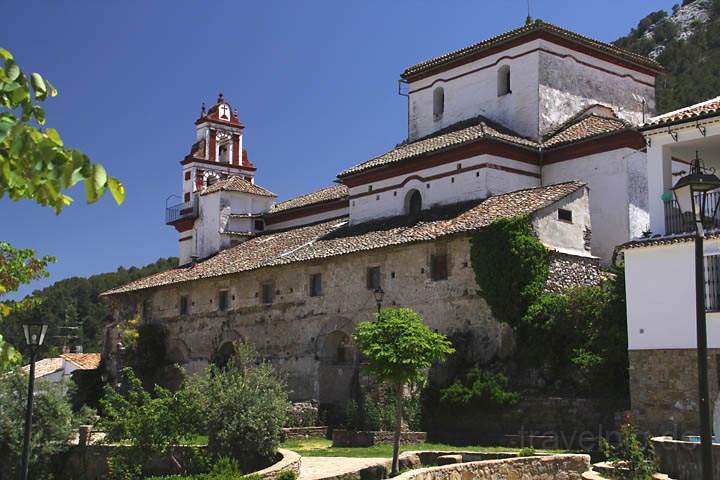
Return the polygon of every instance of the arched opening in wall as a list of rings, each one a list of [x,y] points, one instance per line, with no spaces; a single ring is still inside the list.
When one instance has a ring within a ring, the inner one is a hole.
[[[347,402],[350,398],[353,377],[357,372],[357,359],[358,355],[350,336],[343,331],[337,330],[325,336],[322,342],[320,352],[319,387],[319,400],[321,404],[329,405],[330,404],[341,405]]]
[[[509,65],[502,65],[498,70],[498,79],[497,83],[498,89],[498,96],[503,96],[512,93],[511,88],[511,73]]]
[[[218,176],[214,174],[208,174],[206,177],[205,182],[205,186],[208,187],[212,186],[215,183],[219,180]]]
[[[433,92],[433,116],[435,121],[441,119],[444,113],[445,102],[444,87],[436,87]]]
[[[408,216],[412,219],[418,218],[421,212],[422,208],[422,197],[419,191],[414,189],[407,193],[405,200],[405,211]]]
[[[211,362],[214,365],[222,369],[226,368],[230,361],[236,354],[236,346],[233,342],[227,341],[222,344],[215,352],[212,357]]]

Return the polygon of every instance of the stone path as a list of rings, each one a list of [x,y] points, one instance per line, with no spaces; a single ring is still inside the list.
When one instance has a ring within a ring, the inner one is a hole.
[[[337,457],[308,457],[302,456],[300,475],[298,480],[318,480],[350,473],[368,467],[378,465],[382,465],[390,460],[386,458],[359,458]]]

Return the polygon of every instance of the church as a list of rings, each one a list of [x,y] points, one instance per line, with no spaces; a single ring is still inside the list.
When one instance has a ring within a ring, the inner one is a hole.
[[[496,321],[479,292],[470,260],[470,237],[497,219],[526,215],[538,239],[551,251],[548,290],[598,283],[601,267],[610,264],[615,247],[643,234],[649,227],[646,140],[638,128],[654,114],[656,76],[663,70],[655,61],[539,20],[511,31],[409,67],[400,74],[400,92],[407,97],[408,136],[386,152],[363,161],[348,161],[348,168],[336,174],[333,186],[283,201],[259,184],[262,159],[250,159],[239,114],[222,95],[195,120],[196,139],[181,164],[182,203],[166,209],[166,223],[178,232],[180,265],[175,269],[141,279],[104,293],[114,312],[105,347],[110,366],[123,346],[117,330],[131,319],[163,325],[167,331],[167,361],[182,365],[192,374],[223,355],[234,341],[250,342],[286,376],[293,401],[316,400],[321,404],[341,404],[347,400],[359,359],[350,339],[357,323],[370,319],[378,306],[408,306],[421,313],[429,327],[452,336],[461,334],[470,339],[471,361],[483,363],[511,356],[515,345],[511,328]],[[672,159],[672,169],[683,168],[683,159]]]

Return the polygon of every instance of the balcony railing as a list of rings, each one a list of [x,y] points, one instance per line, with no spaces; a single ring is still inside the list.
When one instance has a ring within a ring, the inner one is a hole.
[[[694,230],[694,226],[688,223],[678,208],[677,202],[673,199],[664,202],[665,224],[666,234],[690,233]],[[706,202],[705,212],[709,225],[705,225],[707,229],[716,228],[720,228],[720,215],[716,212],[714,207],[720,199],[720,190],[716,190],[708,194]]]
[[[198,214],[198,207],[197,196],[191,201],[167,207],[165,216],[166,224],[172,224],[180,220],[193,218],[197,218]]]

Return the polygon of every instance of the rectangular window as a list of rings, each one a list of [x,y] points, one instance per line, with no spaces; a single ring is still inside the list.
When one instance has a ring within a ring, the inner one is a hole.
[[[558,209],[558,219],[564,221],[572,223],[572,212],[571,210],[563,209]]]
[[[258,231],[263,231],[264,229],[264,221],[262,220],[255,220],[254,225],[255,223],[255,230]]]
[[[375,290],[380,288],[380,267],[368,267],[367,272],[367,288],[370,290]]]
[[[273,303],[275,294],[274,288],[274,284],[271,282],[267,282],[262,284],[262,292],[261,299],[263,304],[269,304]]]
[[[189,202],[190,200],[190,193],[188,192],[187,191],[184,195],[183,199],[185,203]]]
[[[228,290],[220,290],[218,296],[218,307],[220,311],[224,311],[228,310],[229,306],[229,294]]]
[[[447,258],[447,254],[440,254],[436,255],[431,255],[430,275],[432,281],[444,280],[448,278]]]
[[[322,277],[320,273],[315,274],[310,274],[310,297],[316,297],[322,295]]]
[[[186,180],[190,180],[191,178],[191,173],[190,171],[186,171],[184,175],[184,179]]]
[[[720,311],[720,255],[712,255],[708,256],[705,256],[705,295],[706,311]]]
[[[180,306],[179,304],[180,315],[187,315],[189,311],[189,300],[187,295],[181,295],[180,298]]]

